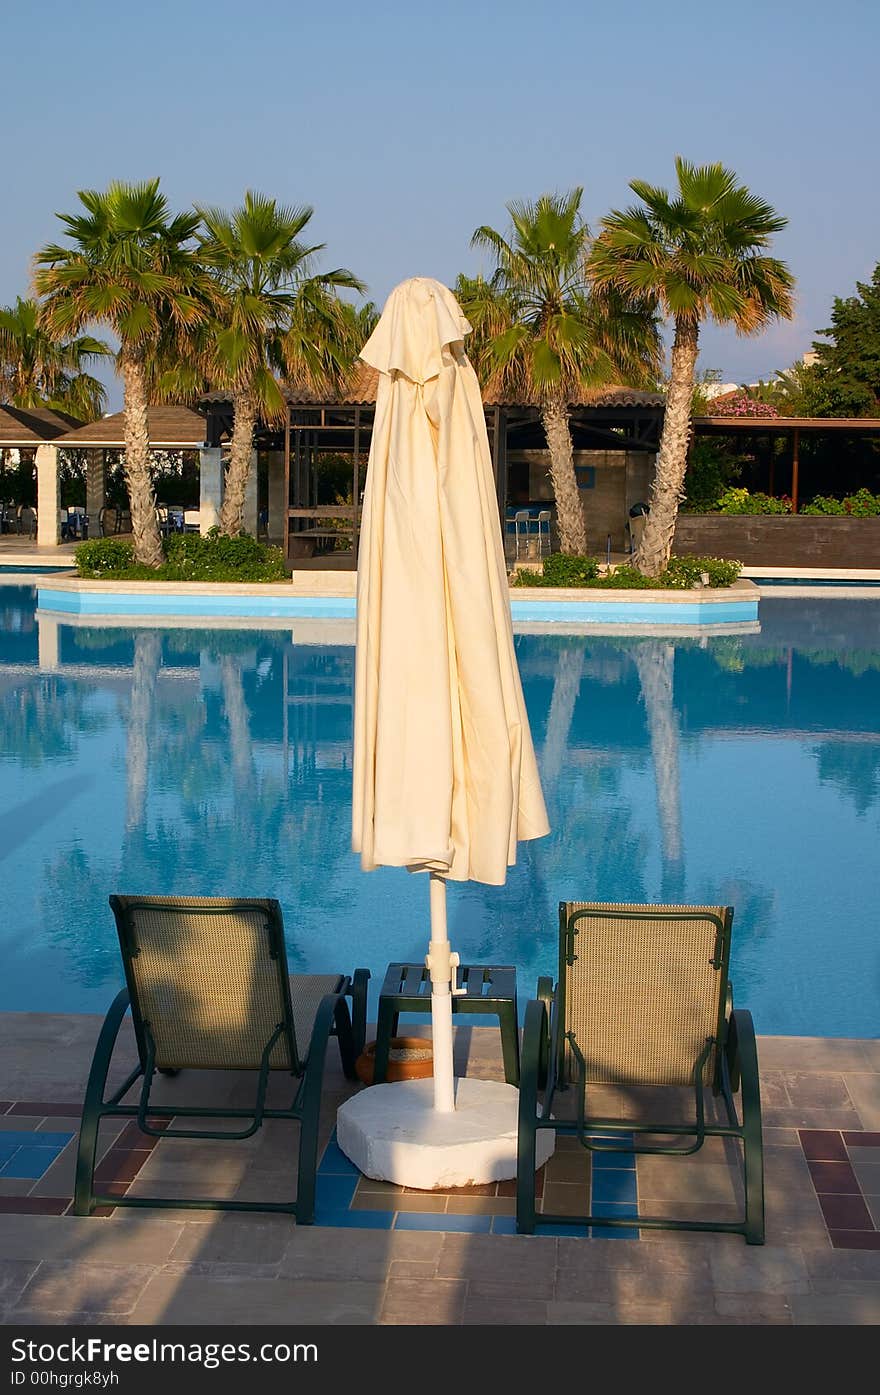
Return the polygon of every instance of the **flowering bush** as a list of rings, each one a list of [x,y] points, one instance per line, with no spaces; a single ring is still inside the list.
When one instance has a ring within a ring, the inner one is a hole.
[[[785,496],[778,498],[759,492],[751,493],[746,488],[728,488],[718,501],[718,512],[728,515],[785,514],[791,513],[791,500]]]
[[[761,402],[744,392],[720,397],[710,404],[710,415],[718,417],[753,418],[776,418],[780,415],[777,409],[769,403]]]

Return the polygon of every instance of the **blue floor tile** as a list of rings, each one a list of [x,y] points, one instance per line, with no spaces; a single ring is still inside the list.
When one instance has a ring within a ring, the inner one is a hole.
[[[588,1227],[581,1225],[558,1223],[539,1225],[535,1233],[539,1235],[563,1237],[586,1238],[588,1234]]]
[[[10,1143],[0,1142],[0,1166],[7,1162],[19,1149],[20,1145],[17,1143],[8,1144]]]
[[[390,1230],[394,1219],[394,1213],[381,1211],[353,1211],[349,1209],[322,1208],[319,1205],[316,1209],[315,1224],[320,1227]]]
[[[594,1212],[597,1203],[635,1203],[637,1199],[637,1183],[635,1170],[609,1169],[594,1171],[592,1178],[592,1204]]]
[[[13,1154],[0,1169],[0,1177],[9,1177],[33,1180],[41,1178],[63,1149],[56,1147],[28,1146],[18,1147]]]
[[[318,1167],[318,1175],[350,1176],[359,1177],[360,1173],[355,1164],[344,1154],[335,1141],[331,1140],[326,1149]]]
[[[511,1235],[517,1234],[516,1218],[512,1216],[499,1216],[492,1217],[491,1233]]]
[[[635,1154],[623,1152],[591,1152],[591,1158],[594,1171],[628,1171],[635,1172],[636,1168]]]
[[[635,1202],[625,1203],[613,1203],[606,1201],[594,1201],[591,1210],[591,1214],[596,1217],[604,1217],[637,1218],[638,1210]]]
[[[27,1143],[36,1146],[51,1146],[62,1148],[76,1135],[72,1132],[39,1131],[38,1130],[27,1135]]]
[[[351,1175],[318,1174],[316,1185],[316,1193],[317,1203],[325,1207],[335,1209],[343,1209],[351,1205],[359,1179],[359,1174]]]
[[[486,1215],[459,1215],[444,1213],[399,1212],[394,1227],[398,1230],[437,1231],[471,1233],[489,1233],[493,1217]]]

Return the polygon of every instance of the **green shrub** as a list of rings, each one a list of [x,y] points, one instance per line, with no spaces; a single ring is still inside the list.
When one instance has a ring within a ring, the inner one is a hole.
[[[563,588],[582,587],[597,578],[599,573],[599,565],[596,559],[584,556],[554,553],[544,559],[542,572],[527,570],[519,571],[514,579],[514,585],[522,586],[559,587]]]
[[[818,516],[838,516],[871,517],[880,516],[880,495],[874,495],[866,487],[841,500],[829,496],[817,496],[800,510],[804,515]]]
[[[597,562],[590,558],[553,554],[544,560],[544,573],[525,571],[518,572],[512,584],[523,587],[560,586],[595,589],[686,589],[703,584],[702,577],[708,576],[708,586],[714,588],[730,586],[739,576],[742,564],[731,560],[690,556],[672,557],[666,570],[656,580],[646,576],[629,564],[620,564],[610,574],[599,576]]]
[[[741,564],[737,561],[715,558],[687,556],[672,556],[662,578],[663,584],[671,588],[689,588],[698,584],[704,575],[709,576],[708,585],[713,588],[730,586],[737,580],[741,571]]]
[[[776,515],[789,514],[791,510],[791,500],[786,497],[778,498],[760,492],[750,493],[746,488],[729,488],[722,495],[718,503],[718,512],[727,515]]]
[[[215,527],[205,536],[194,534],[173,534],[163,541],[164,564],[156,569],[134,563],[132,544],[111,538],[87,542],[77,548],[76,561],[80,576],[89,578],[106,577],[130,580],[269,582],[286,580],[286,573],[282,549],[268,546],[245,534],[232,538],[221,535]]]
[[[92,578],[118,574],[133,566],[133,545],[129,542],[109,537],[84,542],[75,551],[76,564],[80,576]]]

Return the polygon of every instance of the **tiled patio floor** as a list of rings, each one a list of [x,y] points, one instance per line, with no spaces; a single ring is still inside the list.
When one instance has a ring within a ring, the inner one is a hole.
[[[84,1220],[68,1214],[79,1101],[99,1023],[93,1016],[0,1015],[0,1296],[2,1322],[419,1323],[878,1323],[880,1315],[880,1042],[768,1038],[761,1040],[767,1179],[767,1245],[749,1248],[739,1236],[663,1233],[627,1227],[603,1234],[568,1225],[531,1238],[514,1234],[512,1184],[426,1195],[361,1179],[331,1140],[336,1108],[349,1091],[332,1048],[325,1093],[324,1156],[318,1180],[318,1225],[299,1228],[287,1217],[130,1209]],[[101,1186],[114,1193],[283,1199],[295,1183],[295,1126],[270,1123],[252,1140],[227,1144],[150,1140],[129,1123],[102,1134]],[[634,1169],[623,1154],[590,1163],[580,1146],[567,1139],[538,1178],[539,1201],[556,1214],[616,1207],[691,1215],[733,1215],[740,1195],[732,1146],[713,1139],[692,1160],[640,1157]],[[502,1078],[497,1031],[476,1027],[458,1033],[459,1072]],[[240,1103],[253,1086],[244,1076],[204,1082],[213,1102]],[[162,1081],[161,1090],[172,1100],[180,1079]]]

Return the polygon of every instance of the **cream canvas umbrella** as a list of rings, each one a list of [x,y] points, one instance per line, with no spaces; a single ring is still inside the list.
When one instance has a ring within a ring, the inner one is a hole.
[[[426,963],[431,973],[435,1111],[454,1111],[451,1016],[457,955],[452,954],[446,927],[446,880],[502,884],[515,861],[517,841],[546,835],[549,829],[514,650],[507,577],[481,392],[463,345],[470,327],[451,291],[431,278],[412,278],[393,290],[360,357],[379,371],[379,386],[364,502],[358,575],[354,736],[353,846],[367,872],[383,864],[430,874],[431,939]]]

